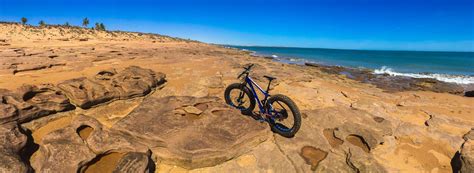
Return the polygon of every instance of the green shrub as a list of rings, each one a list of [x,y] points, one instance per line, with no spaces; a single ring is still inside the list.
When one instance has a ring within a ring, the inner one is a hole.
[[[27,23],[28,19],[24,17],[21,18],[21,23],[24,25]]]
[[[84,18],[82,22],[82,24],[86,29],[89,23],[89,19],[88,18]]]
[[[47,25],[46,24],[42,19],[39,23],[39,26],[43,27]]]

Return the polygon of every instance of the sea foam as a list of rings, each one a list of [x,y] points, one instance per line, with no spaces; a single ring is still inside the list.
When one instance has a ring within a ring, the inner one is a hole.
[[[380,69],[378,69],[374,70],[374,74],[387,74],[393,76],[402,76],[416,78],[430,78],[445,82],[461,84],[474,84],[474,76],[451,75],[445,74],[427,74],[407,73],[402,73],[393,71],[392,69],[385,66],[384,66]]]

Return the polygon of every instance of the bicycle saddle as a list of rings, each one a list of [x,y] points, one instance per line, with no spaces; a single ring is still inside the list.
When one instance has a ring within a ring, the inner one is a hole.
[[[265,75],[264,75],[264,77],[271,81],[277,78],[274,77]]]

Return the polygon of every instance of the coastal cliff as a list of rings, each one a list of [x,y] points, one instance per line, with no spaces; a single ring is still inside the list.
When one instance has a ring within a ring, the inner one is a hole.
[[[367,82],[341,73],[344,69],[314,65],[283,64],[270,59],[254,57],[247,52],[203,43],[159,35],[113,31],[100,31],[75,27],[54,26],[36,27],[10,23],[0,23],[0,30],[0,172],[128,172],[255,172],[474,172],[474,160],[474,99],[462,96],[463,90],[453,85],[431,80],[393,80],[382,82],[374,80]],[[263,75],[269,74],[278,78],[271,86],[271,93],[285,94],[295,101],[302,113],[302,125],[300,131],[291,139],[272,133],[268,125],[243,115],[226,105],[223,96],[225,86],[239,81],[235,78],[245,65],[250,63],[256,64],[251,74],[257,83],[263,84],[267,82]]]

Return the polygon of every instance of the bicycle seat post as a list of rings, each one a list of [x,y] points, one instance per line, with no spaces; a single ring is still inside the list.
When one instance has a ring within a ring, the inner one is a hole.
[[[268,83],[268,85],[266,91],[268,93],[270,89],[270,84],[271,86],[272,79],[270,79]]]

